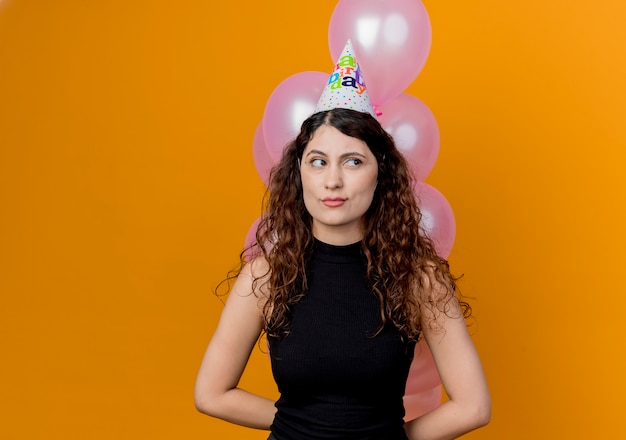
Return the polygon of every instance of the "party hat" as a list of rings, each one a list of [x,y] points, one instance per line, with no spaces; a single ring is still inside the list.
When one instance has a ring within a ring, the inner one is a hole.
[[[376,118],[376,113],[371,103],[364,78],[354,52],[351,41],[348,39],[339,58],[324,90],[319,100],[315,112],[329,110],[335,108],[345,108],[367,113],[369,113]]]

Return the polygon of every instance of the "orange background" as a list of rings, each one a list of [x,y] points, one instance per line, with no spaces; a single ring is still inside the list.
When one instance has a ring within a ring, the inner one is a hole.
[[[0,437],[4,439],[216,438],[265,439],[267,433],[240,428],[198,414],[193,407],[192,392],[196,371],[222,305],[210,292],[235,263],[248,228],[259,213],[264,187],[256,173],[251,150],[253,135],[271,91],[286,77],[305,70],[330,71],[332,63],[327,46],[328,24],[336,1],[211,2],[198,0],[162,1],[0,0],[0,348]],[[625,240],[626,88],[626,4],[612,0],[441,2],[426,0],[434,35],[428,64],[407,92],[423,100],[437,116],[442,142],[438,161],[427,181],[446,195],[456,215],[457,236],[450,260],[456,272],[465,274],[462,289],[473,301],[477,321],[471,329],[483,359],[493,396],[493,422],[467,439],[604,439],[625,437],[622,396],[626,395],[623,272]],[[243,385],[271,397],[276,394],[264,353],[256,351]]]

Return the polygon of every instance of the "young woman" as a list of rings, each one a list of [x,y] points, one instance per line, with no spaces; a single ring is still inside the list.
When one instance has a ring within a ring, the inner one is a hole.
[[[452,439],[487,423],[490,417],[490,398],[480,361],[466,328],[465,319],[470,307],[457,299],[455,282],[446,261],[437,256],[429,239],[422,234],[419,225],[421,215],[412,190],[409,168],[393,141],[372,115],[352,110],[337,108],[314,114],[303,123],[300,134],[287,147],[270,180],[266,210],[257,233],[256,256],[241,267],[199,371],[195,392],[196,407],[203,413],[249,427],[270,430],[271,440],[331,439],[390,440]],[[402,398],[416,340],[425,337],[450,400],[431,412],[405,424]],[[273,373],[281,395],[277,402],[244,391],[237,386],[251,352],[263,332],[268,338]]]

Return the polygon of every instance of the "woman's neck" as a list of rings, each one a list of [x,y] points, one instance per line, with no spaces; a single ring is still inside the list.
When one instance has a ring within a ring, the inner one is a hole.
[[[342,231],[341,228],[335,228],[328,230],[324,230],[320,231],[319,228],[314,228],[313,235],[316,239],[324,243],[337,246],[346,246],[361,241],[363,238],[363,233],[359,231]]]

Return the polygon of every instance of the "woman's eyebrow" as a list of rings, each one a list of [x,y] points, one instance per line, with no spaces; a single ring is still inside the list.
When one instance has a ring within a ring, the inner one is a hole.
[[[366,155],[365,154],[358,152],[346,152],[348,153],[344,153],[339,157],[342,157],[357,156],[364,157],[365,159]]]
[[[366,155],[362,153],[358,152],[347,152],[340,155],[341,158],[352,156],[355,156],[366,157]],[[308,152],[306,156],[308,157],[310,155],[315,154],[324,156],[328,156],[326,153],[320,150],[312,150]]]
[[[312,150],[308,152],[306,156],[308,157],[309,156],[313,154],[321,155],[326,156],[328,155],[322,151],[318,150]]]

